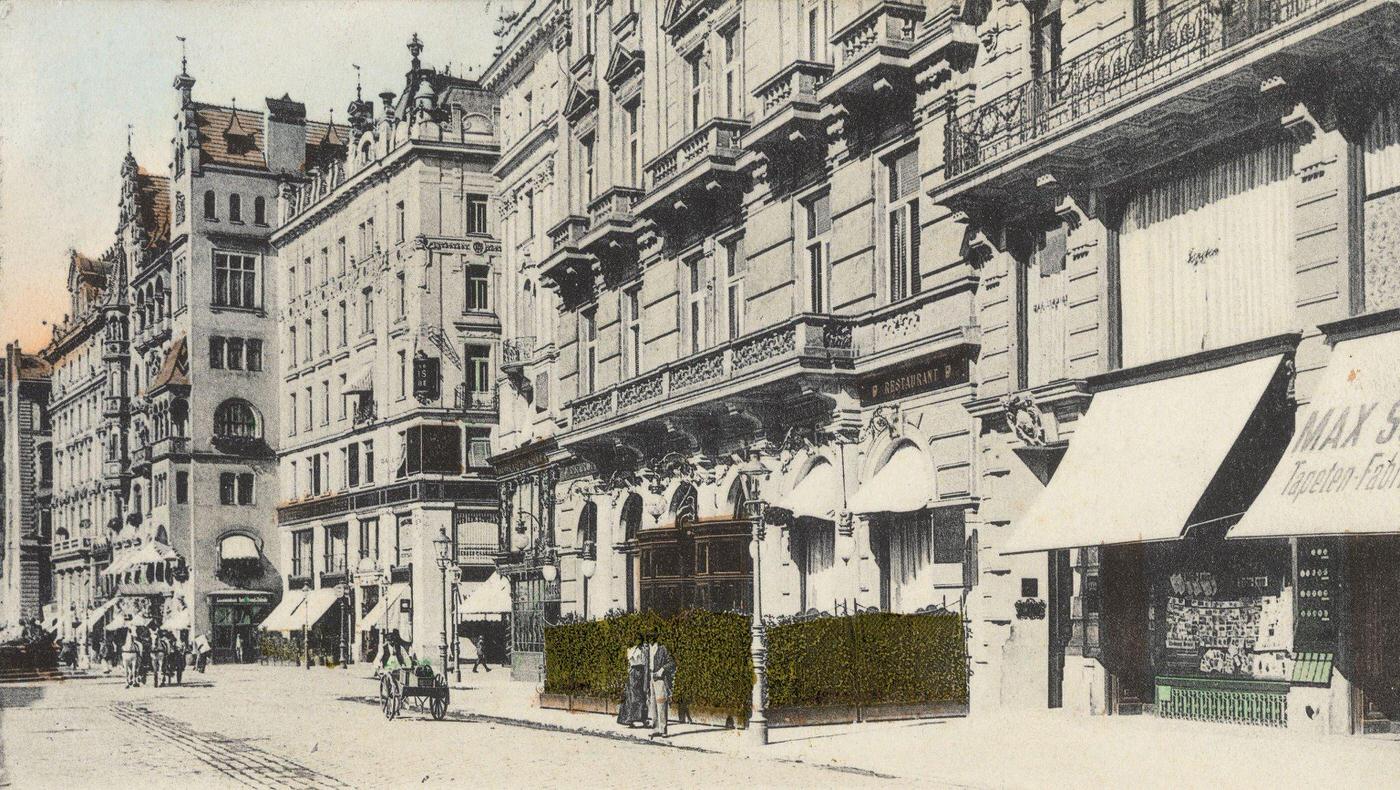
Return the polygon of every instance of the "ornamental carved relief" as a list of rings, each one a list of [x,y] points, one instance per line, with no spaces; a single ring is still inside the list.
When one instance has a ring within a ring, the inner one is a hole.
[[[720,378],[723,374],[723,354],[716,353],[684,364],[674,369],[671,375],[672,390],[681,390]]]
[[[884,319],[877,324],[877,335],[883,339],[907,336],[917,330],[921,322],[921,312],[914,310],[906,312],[902,312]]]
[[[1045,432],[1040,411],[1029,395],[1019,394],[1004,399],[1002,403],[1008,428],[1024,443],[1031,446],[1041,446],[1046,443]]]
[[[619,388],[617,397],[619,409],[626,408],[658,399],[663,395],[663,383],[661,375],[657,374],[628,384]]]
[[[768,334],[734,347],[733,354],[733,366],[736,370],[754,365],[794,351],[796,347],[796,329],[790,326],[784,329]]]

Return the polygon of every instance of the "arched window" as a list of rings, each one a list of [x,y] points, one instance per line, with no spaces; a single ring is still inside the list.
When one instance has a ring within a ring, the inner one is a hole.
[[[672,497],[670,509],[674,524],[679,527],[693,523],[698,516],[698,493],[695,487],[688,483],[682,483]]]
[[[266,225],[266,202],[263,196],[257,196],[254,202],[254,223],[260,225]]]
[[[241,213],[241,196],[237,193],[230,193],[228,197],[229,213],[229,218],[231,222],[242,222]]]
[[[204,209],[204,217],[207,219],[217,219],[216,198],[213,190],[206,190],[203,197]]]
[[[635,493],[630,493],[625,501],[621,510],[621,522],[625,540],[631,541],[636,539],[642,525],[643,509],[643,504],[641,496]]]
[[[230,399],[223,402],[215,412],[214,433],[216,437],[256,438],[260,437],[260,429],[254,408],[246,401],[239,399]]]

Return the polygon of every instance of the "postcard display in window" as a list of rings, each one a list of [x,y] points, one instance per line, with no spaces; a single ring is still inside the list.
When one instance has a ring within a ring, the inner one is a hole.
[[[1154,669],[1158,676],[1187,676],[1286,681],[1290,679],[1294,650],[1294,590],[1290,544],[1282,541],[1213,542],[1207,547],[1187,541],[1160,548],[1151,570],[1152,595],[1149,616]]]

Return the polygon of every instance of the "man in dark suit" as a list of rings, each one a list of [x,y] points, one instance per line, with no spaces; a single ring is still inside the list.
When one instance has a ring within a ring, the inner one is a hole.
[[[653,642],[650,651],[651,687],[655,706],[655,715],[651,737],[668,737],[668,729],[669,707],[676,668],[675,662],[665,645],[658,642]]]

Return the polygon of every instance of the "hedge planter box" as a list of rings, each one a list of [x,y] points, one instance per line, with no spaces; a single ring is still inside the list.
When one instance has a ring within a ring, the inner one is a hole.
[[[570,699],[569,695],[541,692],[539,695],[539,704],[541,708],[563,710],[570,710]]]
[[[579,713],[590,713],[607,715],[616,717],[621,702],[601,697],[546,693],[542,692],[539,696],[539,707],[544,709],[561,710]],[[684,709],[672,706],[671,721],[694,723],[710,726],[734,728],[736,724],[733,715],[723,709],[701,706],[692,706]]]
[[[830,706],[799,706],[771,709],[766,713],[770,726],[776,727],[797,726],[807,726],[850,723],[858,721],[859,710],[857,706],[834,705]]]
[[[933,702],[929,703],[901,704],[893,703],[859,706],[860,720],[867,722],[967,716],[969,706],[965,703],[951,702]]]

